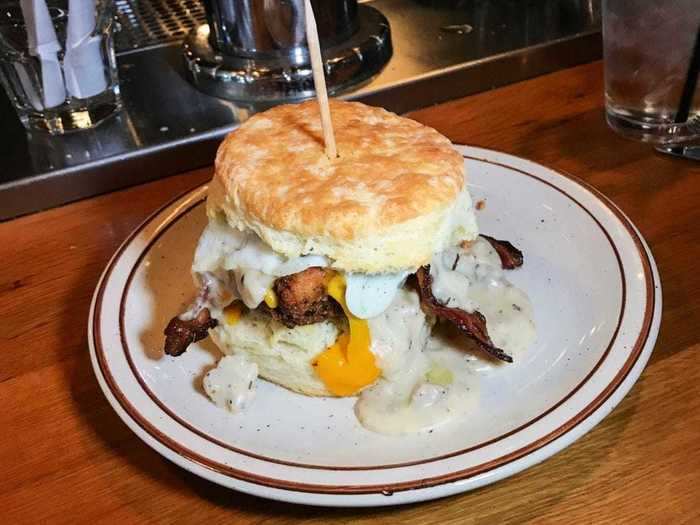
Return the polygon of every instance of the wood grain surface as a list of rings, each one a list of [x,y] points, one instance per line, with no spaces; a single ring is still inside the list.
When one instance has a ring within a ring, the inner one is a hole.
[[[597,62],[412,113],[413,118],[437,128],[455,142],[503,150],[579,176],[612,198],[634,221],[648,241],[657,260],[663,287],[664,311],[659,340],[648,367],[628,396],[598,427],[562,453],[514,477],[473,492],[428,503],[378,509],[321,509],[271,502],[231,491],[200,479],[168,462],[141,442],[114,413],[100,391],[90,365],[86,337],[89,302],[100,273],[121,241],[149,214],[172,197],[207,180],[212,169],[199,170],[0,224],[0,520],[4,523],[152,522],[252,524],[283,523],[487,523],[700,523],[700,515],[700,341],[700,164],[656,154],[649,146],[619,138],[607,128],[603,118],[602,69]]]

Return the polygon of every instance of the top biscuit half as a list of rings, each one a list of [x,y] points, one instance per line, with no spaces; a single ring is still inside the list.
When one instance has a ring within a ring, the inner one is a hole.
[[[349,272],[379,273],[413,269],[429,262],[433,255],[449,246],[476,237],[477,231],[470,199],[465,183],[464,162],[449,140],[433,129],[382,109],[358,103],[331,100],[330,106],[338,153],[335,159],[326,158],[317,101],[279,106],[254,116],[228,135],[218,150],[214,178],[210,186],[207,207],[210,218],[224,216],[231,227],[255,232],[275,251],[289,257],[307,254],[324,255],[329,258],[332,267]]]

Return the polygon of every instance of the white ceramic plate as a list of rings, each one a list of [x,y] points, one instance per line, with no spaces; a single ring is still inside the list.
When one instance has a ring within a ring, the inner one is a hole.
[[[661,293],[658,274],[649,249],[634,226],[613,203],[583,182],[522,159],[483,149],[459,147],[465,157],[472,197],[486,202],[478,217],[482,232],[512,241],[526,253],[524,267],[508,274],[511,281],[528,292],[534,304],[539,339],[523,361],[482,377],[479,405],[470,417],[428,433],[396,437],[374,434],[358,425],[352,411],[353,399],[318,399],[299,395],[262,381],[254,405],[244,414],[232,415],[209,402],[200,388],[203,371],[214,364],[219,354],[208,340],[193,346],[179,359],[162,355],[162,328],[194,294],[189,271],[195,243],[206,222],[203,203],[207,187],[196,189],[156,213],[128,238],[107,266],[95,293],[88,326],[93,366],[103,391],[118,414],[141,439],[170,460],[200,476],[230,488],[268,498],[315,505],[370,506],[415,502],[470,490],[509,476],[541,461],[568,446],[602,420],[632,387],[650,356],[657,335],[661,310]]]

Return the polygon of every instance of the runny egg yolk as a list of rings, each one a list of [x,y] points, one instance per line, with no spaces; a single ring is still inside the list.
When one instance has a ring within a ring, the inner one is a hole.
[[[223,312],[225,321],[229,325],[235,325],[239,321],[243,311],[244,306],[242,302],[237,300],[233,302],[224,308]]]
[[[367,321],[356,317],[349,311],[345,301],[346,282],[342,275],[336,274],[329,281],[327,285],[328,294],[340,304],[348,320],[349,326],[349,333],[345,333],[338,337],[337,341],[316,357],[312,363],[317,374],[331,393],[340,396],[346,396],[355,394],[364,387],[372,383],[378,378],[380,371],[375,362],[375,358],[370,349],[371,339]]]

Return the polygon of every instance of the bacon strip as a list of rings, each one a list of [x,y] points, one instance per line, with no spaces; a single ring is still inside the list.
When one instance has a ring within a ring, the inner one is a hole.
[[[513,361],[512,357],[501,349],[494,345],[488,334],[485,317],[478,311],[470,313],[460,309],[444,306],[434,297],[431,286],[432,282],[429,264],[419,268],[415,275],[417,279],[417,286],[422,308],[426,313],[431,314],[438,318],[445,320],[453,324],[466,335],[475,340],[478,346],[494,358],[510,363]]]
[[[481,234],[481,237],[488,241],[497,253],[501,261],[502,269],[514,269],[523,265],[523,253],[514,246],[509,241],[499,240],[489,236]]]
[[[184,320],[177,316],[171,319],[164,331],[166,338],[164,346],[164,351],[167,355],[178,356],[185,352],[189,345],[208,336],[208,330],[218,325],[217,321],[211,317],[209,310],[203,307],[194,318],[189,320]]]

